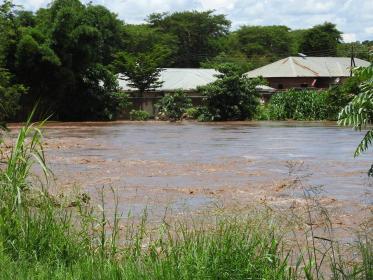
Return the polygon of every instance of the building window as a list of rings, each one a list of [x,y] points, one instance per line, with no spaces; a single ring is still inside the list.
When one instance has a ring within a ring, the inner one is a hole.
[[[308,86],[308,84],[307,83],[303,83],[299,86],[301,86],[301,88],[307,88]]]
[[[278,89],[283,89],[283,84],[278,84]]]

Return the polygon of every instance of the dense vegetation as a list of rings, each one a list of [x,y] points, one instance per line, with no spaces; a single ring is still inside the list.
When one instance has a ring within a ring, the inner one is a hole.
[[[167,94],[158,102],[157,106],[159,117],[160,119],[164,119],[172,121],[180,120],[188,109],[192,107],[192,100],[181,90],[175,91],[177,92]]]
[[[327,98],[328,94],[326,91],[302,90],[288,90],[288,91],[275,94],[271,99],[267,106],[268,114],[268,118],[272,120],[285,120],[289,119],[298,120],[324,120],[329,118],[329,107],[327,102]]]
[[[262,120],[301,120],[305,121],[310,120],[337,120],[340,112],[348,103],[361,93],[361,84],[367,82],[367,80],[372,79],[372,72],[365,69],[371,69],[371,67],[357,69],[352,77],[347,78],[342,84],[332,86],[328,89],[323,90],[309,89],[290,89],[276,93],[271,97],[268,103],[260,106],[259,107],[255,116],[255,119]],[[365,76],[358,74],[362,71],[367,73]]]
[[[223,64],[217,69],[221,74],[217,75],[218,79],[214,82],[208,85],[198,88],[203,97],[203,103],[205,108],[204,112],[200,117],[201,120],[217,121],[232,120],[241,120],[252,119],[259,103],[259,95],[255,87],[264,82],[261,78],[253,79],[249,79],[243,76],[238,67],[233,64]]]
[[[115,119],[128,105],[128,96],[119,92],[115,74],[119,72],[124,73],[129,77],[129,83],[143,92],[160,85],[156,82],[161,67],[215,67],[224,63],[234,63],[243,72],[284,57],[302,52],[315,56],[332,55],[349,55],[351,44],[341,43],[341,32],[331,23],[321,24],[307,30],[292,30],[285,26],[243,26],[235,31],[230,31],[230,23],[224,15],[218,15],[211,11],[189,11],[166,14],[150,14],[145,24],[133,25],[125,23],[102,5],[83,4],[78,0],[56,0],[35,12],[27,11],[7,0],[0,5],[0,87],[1,107],[0,120],[23,120],[34,106],[39,103],[37,116],[50,116],[54,119],[63,120],[102,120]],[[373,42],[368,41],[361,43],[355,43],[355,52],[358,57],[366,58]]]

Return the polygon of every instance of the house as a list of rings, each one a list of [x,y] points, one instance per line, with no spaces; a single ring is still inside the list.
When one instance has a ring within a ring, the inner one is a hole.
[[[141,108],[154,116],[157,110],[155,105],[166,93],[170,93],[179,90],[183,90],[191,99],[194,106],[200,105],[202,101],[202,95],[197,90],[198,86],[203,86],[216,81],[217,77],[215,76],[220,73],[213,69],[183,68],[165,68],[160,74],[159,81],[164,81],[161,87],[145,92],[143,96],[139,97],[137,88],[130,87],[128,82],[123,75],[119,75],[118,78],[119,86],[122,91],[130,93],[130,98],[135,108]],[[260,85],[255,88],[260,93],[262,102],[266,102],[275,91],[275,89],[264,85]]]
[[[296,88],[327,88],[331,85],[340,83],[346,78],[350,76],[351,64],[351,58],[345,57],[288,57],[248,72],[244,74],[250,78],[261,76],[267,80],[270,87],[281,90],[281,89]],[[370,62],[356,58],[354,59],[356,67],[363,66],[369,66]]]
[[[154,105],[167,93],[174,92],[178,90],[183,90],[192,100],[193,105],[197,105],[201,103],[202,97],[197,91],[198,86],[203,86],[215,81],[217,78],[216,76],[219,72],[213,69],[181,68],[165,68],[160,74],[159,81],[163,82],[162,86],[153,90],[146,92],[142,98],[137,95],[137,89],[130,87],[125,79],[124,75],[119,75],[119,86],[123,91],[131,93],[131,98],[134,106],[138,108],[142,107],[142,109],[154,115],[156,110]]]

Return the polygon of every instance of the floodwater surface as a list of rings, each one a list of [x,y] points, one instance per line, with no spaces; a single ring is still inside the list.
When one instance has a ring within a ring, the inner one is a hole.
[[[370,205],[372,203],[367,172],[372,162],[372,156],[369,152],[355,159],[353,153],[364,133],[355,131],[350,128],[340,128],[333,123],[313,122],[265,122],[203,123],[188,122],[178,123],[156,122],[116,122],[114,123],[80,123],[50,124],[45,128],[46,150],[47,159],[55,175],[58,186],[62,189],[77,185],[91,193],[95,193],[99,189],[112,187],[117,190],[123,211],[140,208],[145,205],[149,207],[169,205],[177,206],[184,203],[196,207],[215,201],[216,197],[223,197],[226,202],[252,197],[265,198],[275,195],[283,196],[290,190],[283,190],[284,182],[294,175],[299,176],[308,184],[322,187],[325,195],[341,201],[352,201]]]

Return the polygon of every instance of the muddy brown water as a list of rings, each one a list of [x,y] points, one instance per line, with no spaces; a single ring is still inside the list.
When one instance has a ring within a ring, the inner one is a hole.
[[[349,128],[342,128],[331,122],[248,122],[226,123],[202,123],[188,122],[178,123],[156,122],[116,122],[112,123],[52,123],[45,127],[45,147],[47,160],[54,173],[58,187],[63,190],[77,185],[94,196],[100,188],[108,189],[112,186],[118,194],[120,210],[138,212],[146,206],[150,209],[160,209],[166,207],[180,209],[186,206],[195,209],[222,200],[226,203],[241,200],[246,204],[247,198],[288,197],[290,190],[282,190],[281,183],[289,179],[289,169],[296,166],[296,174],[303,177],[307,184],[323,186],[323,195],[332,199],[365,205],[372,205],[371,188],[367,173],[373,158],[369,152],[357,158],[353,158],[353,151],[363,136],[363,132],[357,132]]]

